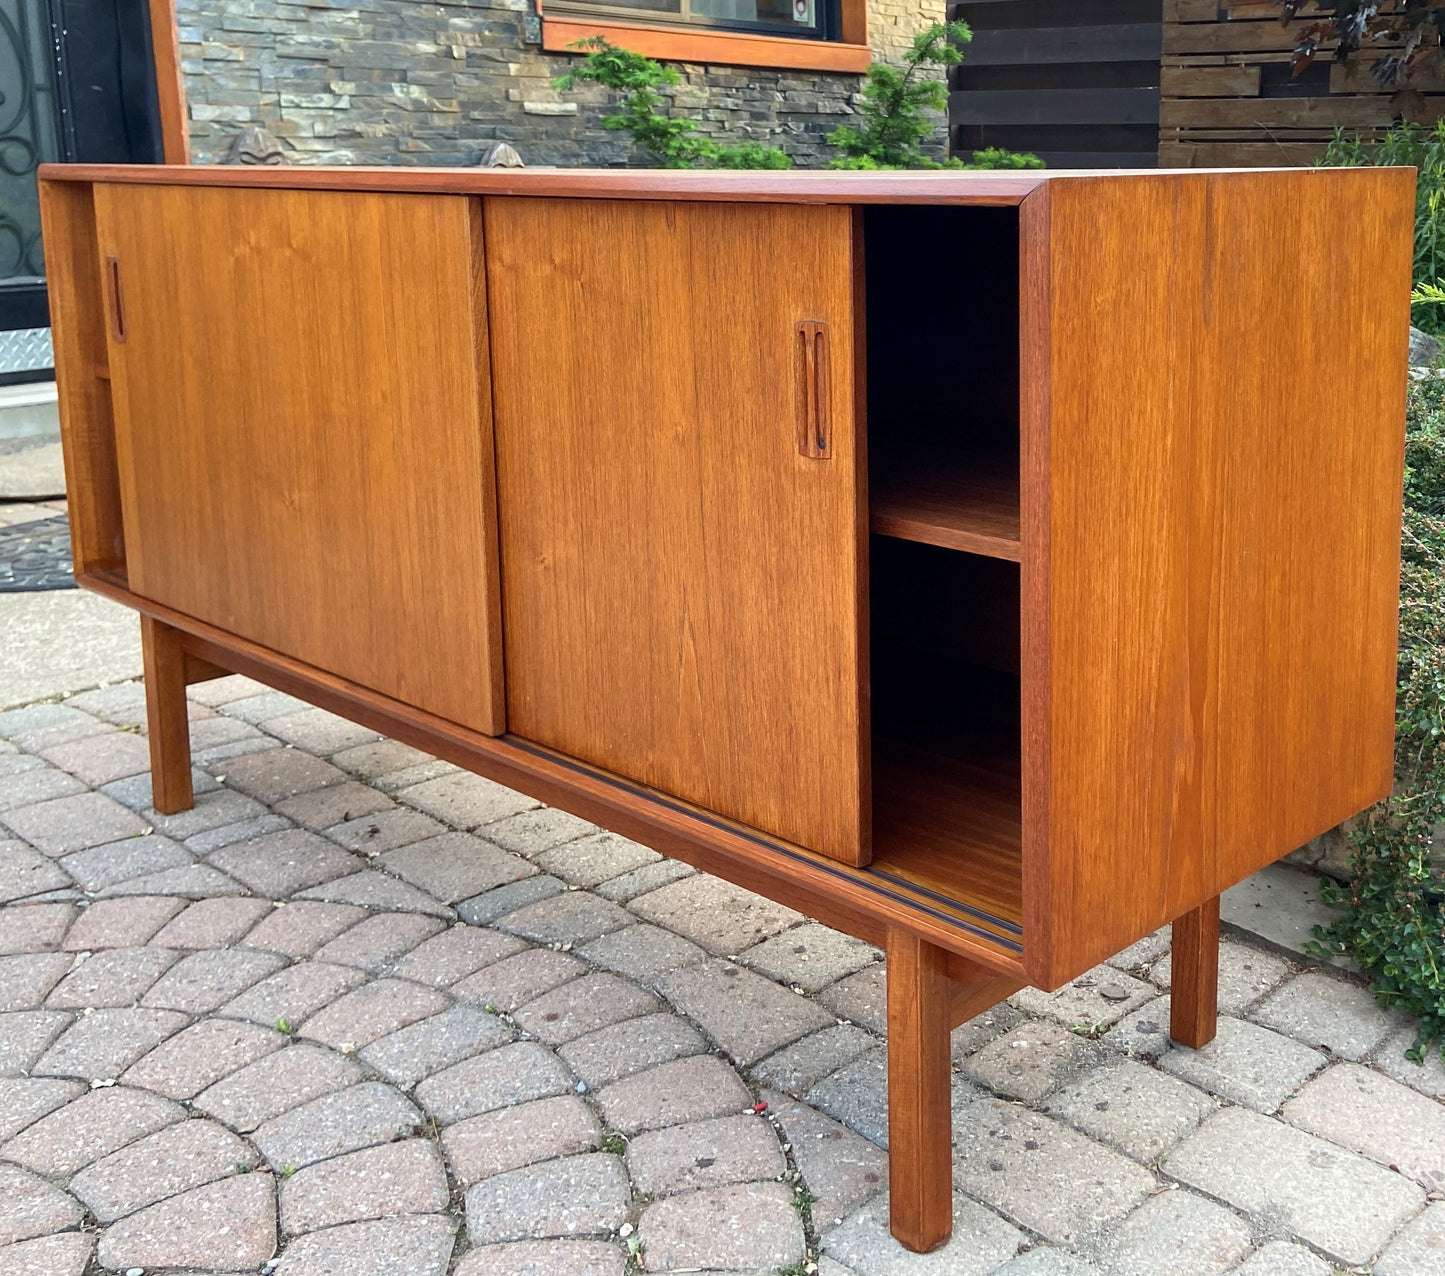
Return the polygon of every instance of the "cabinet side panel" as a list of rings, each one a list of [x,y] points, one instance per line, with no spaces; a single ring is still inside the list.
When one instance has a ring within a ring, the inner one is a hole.
[[[1387,169],[1063,179],[1050,184],[1049,514],[1049,748],[1047,890],[1030,902],[1031,974],[1046,985],[1069,978],[1383,796],[1390,790],[1413,173]],[[1339,228],[1322,248],[1317,228]]]
[[[486,202],[510,731],[851,864],[867,860],[859,618],[863,601],[854,378],[852,217],[848,208],[495,198]],[[832,430],[826,459],[801,454],[798,423],[805,393],[823,396]],[[811,388],[799,377],[800,320],[827,327],[825,376]]]
[[[41,211],[52,327],[74,565],[77,572],[124,572],[125,546],[106,348],[105,309],[92,189],[87,183],[40,182]]]
[[[476,312],[480,246],[474,203],[462,197],[190,187],[97,185],[100,257],[113,260],[124,300],[124,340],[110,341],[131,588],[143,597],[442,717],[492,734],[503,729],[496,622],[498,604],[487,385],[479,377],[485,337]]]

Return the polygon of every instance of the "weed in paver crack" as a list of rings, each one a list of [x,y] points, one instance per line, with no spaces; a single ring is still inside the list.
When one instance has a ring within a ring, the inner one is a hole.
[[[599,1142],[599,1147],[602,1151],[621,1156],[625,1154],[628,1146],[626,1138],[620,1132],[609,1130],[603,1134]]]

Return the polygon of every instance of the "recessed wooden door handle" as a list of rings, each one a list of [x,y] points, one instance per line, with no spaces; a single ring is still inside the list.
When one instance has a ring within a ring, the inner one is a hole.
[[[119,257],[110,254],[106,259],[106,281],[109,293],[109,309],[112,338],[117,342],[124,342],[126,338],[126,329]]]
[[[829,459],[830,451],[828,327],[827,322],[812,320],[799,320],[795,326],[795,350],[797,383],[798,447],[801,454],[812,459]]]

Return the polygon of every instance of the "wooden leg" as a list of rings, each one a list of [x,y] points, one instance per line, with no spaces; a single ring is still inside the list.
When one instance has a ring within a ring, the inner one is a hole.
[[[952,1233],[952,1190],[950,1022],[952,990],[947,952],[910,933],[891,930],[887,937],[887,1025],[891,1231],[903,1246],[918,1253],[934,1250],[947,1242]]]
[[[1173,922],[1170,1038],[1179,1043],[1196,1049],[1203,1046],[1215,1038],[1217,1021],[1218,954],[1220,902],[1218,895]]]
[[[186,663],[178,631],[147,616],[141,616],[141,627],[154,810],[165,815],[189,809],[193,806],[190,753],[186,699]]]

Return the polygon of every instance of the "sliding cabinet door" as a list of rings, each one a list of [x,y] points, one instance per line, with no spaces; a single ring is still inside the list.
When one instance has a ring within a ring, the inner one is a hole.
[[[509,731],[851,864],[867,860],[866,651],[859,632],[864,605],[861,440],[855,413],[855,233],[851,211],[839,207],[497,198],[486,201]]]
[[[475,304],[481,273],[480,208],[463,197],[100,184],[95,189],[100,254],[109,314],[109,343],[130,588],[145,597],[414,706],[491,734],[503,730],[492,445],[483,307]]]

